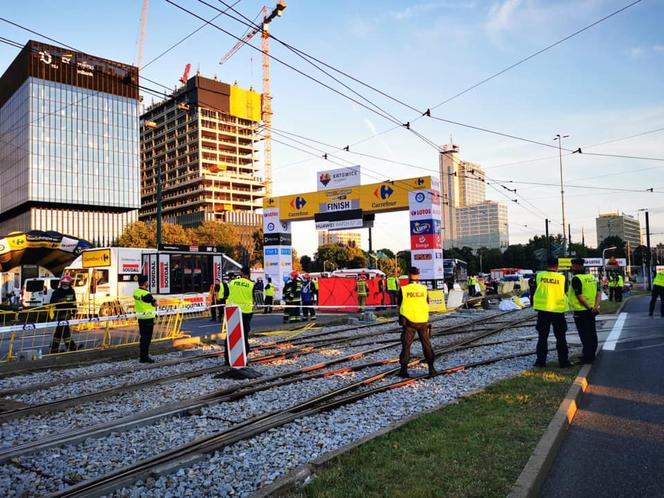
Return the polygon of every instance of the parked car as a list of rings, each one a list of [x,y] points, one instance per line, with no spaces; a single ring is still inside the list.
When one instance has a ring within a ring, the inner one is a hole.
[[[25,280],[22,295],[22,305],[25,307],[35,307],[44,305],[49,303],[54,290],[58,288],[59,284],[59,279],[50,277],[43,277],[39,278],[29,278]]]

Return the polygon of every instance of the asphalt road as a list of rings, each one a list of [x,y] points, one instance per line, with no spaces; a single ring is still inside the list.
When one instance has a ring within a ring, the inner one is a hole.
[[[590,374],[589,387],[580,404],[579,410],[566,436],[541,493],[542,497],[664,497],[664,317],[647,317],[649,295],[630,300],[616,321]]]

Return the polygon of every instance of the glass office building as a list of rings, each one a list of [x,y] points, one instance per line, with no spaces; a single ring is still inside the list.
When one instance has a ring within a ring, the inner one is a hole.
[[[140,206],[139,124],[137,68],[44,44],[31,41],[24,48],[0,79],[0,185],[0,232],[7,233],[16,230],[54,230],[102,245],[110,244],[120,235],[126,224],[137,219],[137,210]]]

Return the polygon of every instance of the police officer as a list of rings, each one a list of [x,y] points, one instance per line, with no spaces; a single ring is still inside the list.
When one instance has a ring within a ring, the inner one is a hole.
[[[409,283],[399,289],[400,310],[399,321],[403,328],[401,335],[402,349],[399,360],[401,366],[398,376],[405,378],[409,377],[408,368],[412,343],[416,332],[418,334],[429,370],[430,376],[436,373],[434,362],[435,358],[430,339],[430,327],[428,323],[429,314],[428,293],[426,286],[419,284],[419,269],[412,266],[409,270]]]
[[[267,282],[264,291],[265,305],[264,310],[264,314],[272,313],[272,306],[274,301],[275,291],[275,287],[272,281],[271,277],[267,277]]]
[[[477,278],[474,276],[469,276],[468,279],[468,288],[469,296],[472,297],[476,295],[476,290]]]
[[[615,292],[615,296],[616,302],[622,302],[623,297],[624,279],[621,273],[617,273],[616,275]]]
[[[358,304],[359,312],[364,315],[368,293],[368,289],[367,278],[366,274],[360,274],[357,281],[356,285],[356,289],[358,298]]]
[[[664,317],[664,270],[657,271],[657,272],[652,284],[651,300],[649,306],[649,316],[653,316],[653,314],[656,303],[658,296],[660,299],[660,306],[661,316]]]
[[[612,271],[611,275],[610,273],[608,278],[609,294],[609,300],[612,301],[617,301],[617,291],[616,293],[617,286],[617,282],[618,282],[616,273]]]
[[[301,300],[302,282],[299,278],[299,273],[296,271],[292,271],[289,279],[285,284],[283,292],[285,304],[283,319],[283,323],[292,322],[296,322],[300,320],[300,310]]]
[[[311,320],[316,320],[316,313],[314,305],[316,292],[316,287],[309,274],[307,272],[304,276],[304,280],[301,291],[301,297],[303,317],[306,322],[311,318]]]
[[[49,303],[55,305],[55,318],[58,322],[67,320],[76,315],[77,308],[76,303],[76,295],[74,290],[71,286],[73,279],[70,275],[63,275],[60,281],[60,286],[53,293]],[[69,351],[75,351],[79,349],[71,337],[71,332],[68,322],[64,325],[58,325],[55,330],[49,352],[49,354],[54,354],[59,352],[61,339]]]
[[[137,317],[138,321],[140,339],[139,343],[140,363],[154,363],[154,360],[149,357],[149,349],[152,338],[154,326],[154,320],[157,302],[147,289],[148,285],[148,276],[141,274],[138,278],[138,287],[133,294],[135,309],[136,314],[144,314]]]
[[[390,305],[394,306],[397,304],[397,300],[399,285],[397,278],[395,276],[391,276],[387,278],[387,289],[389,296],[390,301]]]
[[[251,329],[251,320],[253,316],[254,292],[254,284],[250,279],[250,270],[248,266],[243,266],[240,272],[240,277],[233,280],[228,284],[229,292],[227,304],[239,306],[242,314],[242,319],[244,334],[245,349],[248,357],[249,351],[249,336]]]
[[[567,294],[570,308],[573,312],[574,321],[583,347],[580,363],[586,364],[594,362],[598,342],[595,318],[598,313],[601,300],[601,292],[598,283],[592,274],[585,273],[584,258],[576,258],[571,261],[573,277]]]
[[[546,271],[539,272],[536,277],[536,287],[533,299],[533,308],[538,311],[536,328],[539,335],[536,350],[537,354],[536,367],[545,367],[548,350],[548,338],[551,326],[553,326],[560,368],[564,368],[571,365],[568,358],[568,347],[565,336],[567,329],[565,314],[569,307],[565,287],[565,276],[557,272],[558,265],[556,259],[549,259],[547,262]]]
[[[223,323],[224,319],[224,312],[225,306],[229,296],[230,291],[229,286],[227,282],[227,277],[224,277],[220,283],[217,292],[217,301],[218,309],[219,321]]]

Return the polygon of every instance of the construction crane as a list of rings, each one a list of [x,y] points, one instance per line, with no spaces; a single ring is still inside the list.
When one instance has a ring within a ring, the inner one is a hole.
[[[149,0],[143,0],[140,21],[140,28],[138,40],[138,46],[137,61],[136,66],[140,69],[142,64],[144,43],[145,33],[147,21],[149,2]]]
[[[265,192],[267,197],[271,197],[272,193],[272,172],[271,149],[271,134],[272,112],[271,107],[269,63],[269,25],[273,19],[281,16],[286,7],[286,1],[279,0],[272,12],[268,14],[267,6],[263,6],[263,20],[261,26],[250,29],[235,46],[226,53],[221,60],[220,65],[226,62],[246,44],[248,44],[258,32],[261,32],[262,40],[262,63],[263,83],[262,116],[264,127],[264,157],[265,179]]]

